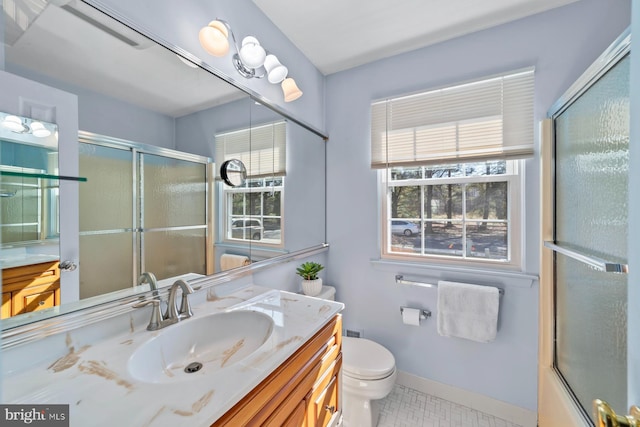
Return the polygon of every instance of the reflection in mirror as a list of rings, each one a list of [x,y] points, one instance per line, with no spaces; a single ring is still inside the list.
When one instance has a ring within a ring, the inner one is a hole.
[[[34,304],[2,324],[4,329],[153,289],[148,280],[138,281],[143,272],[154,273],[159,288],[170,285],[176,277],[210,274],[324,243],[325,239],[324,179],[325,145],[321,137],[253,100],[247,94],[81,1],[42,2],[36,11],[28,0],[13,0],[11,12],[4,9],[5,71],[77,95],[78,103],[80,176],[88,175],[88,182],[79,184],[79,283],[71,283],[66,272],[58,273],[62,291],[60,306],[48,309],[49,288],[38,294]],[[230,188],[216,175],[213,163],[220,165],[231,157],[217,152],[221,140],[237,131],[252,136],[248,145],[231,144],[230,156],[242,160],[248,170],[245,184]],[[24,16],[25,22],[16,22],[16,16]],[[1,259],[8,254],[3,248]]]
[[[190,273],[192,278],[207,273],[207,252],[214,249],[206,245],[208,229],[207,222],[208,180],[210,176],[210,159],[203,157],[141,144],[124,143],[111,138],[107,140],[82,132],[79,145],[79,173],[89,179],[80,188],[80,299],[95,297],[108,293],[110,298],[153,289],[153,281],[144,286],[133,286],[130,284],[145,285],[137,279],[144,273],[162,280]]]
[[[15,244],[33,241],[43,241],[58,237],[57,214],[57,189],[48,177],[57,175],[58,153],[57,128],[55,124],[37,121],[0,112],[0,167],[1,183],[0,194],[2,205],[2,242]]]
[[[59,259],[58,246],[59,228],[58,215],[59,209],[57,172],[58,160],[57,128],[55,124],[32,120],[24,117],[0,113],[0,205],[2,256],[0,263],[3,270],[3,302],[0,317],[4,319],[28,310],[39,310],[60,305]],[[48,278],[38,278],[38,294],[24,290],[24,271],[28,269],[40,269],[51,274]]]

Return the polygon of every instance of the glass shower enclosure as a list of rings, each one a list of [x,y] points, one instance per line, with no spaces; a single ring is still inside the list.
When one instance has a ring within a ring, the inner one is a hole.
[[[92,135],[86,135],[80,139],[79,148],[80,175],[87,177],[87,182],[80,189],[80,298],[83,299],[127,289],[137,284],[137,279],[142,272],[151,272],[160,280],[189,273],[208,274],[211,267],[208,242],[211,231],[207,220],[209,213],[211,159],[186,153]]]

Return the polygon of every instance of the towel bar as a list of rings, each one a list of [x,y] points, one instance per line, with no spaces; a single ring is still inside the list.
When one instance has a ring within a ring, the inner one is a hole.
[[[399,274],[395,276],[396,283],[398,284],[413,285],[427,287],[438,287],[437,283],[429,283],[407,280],[406,278],[405,280],[403,275]],[[499,293],[500,295],[504,295],[504,289],[500,288],[498,288]]]

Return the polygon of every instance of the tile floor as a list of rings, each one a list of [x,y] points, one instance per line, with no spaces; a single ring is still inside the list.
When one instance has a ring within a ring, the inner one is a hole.
[[[393,390],[382,402],[378,427],[521,427],[519,425],[467,407],[445,400],[396,384]]]

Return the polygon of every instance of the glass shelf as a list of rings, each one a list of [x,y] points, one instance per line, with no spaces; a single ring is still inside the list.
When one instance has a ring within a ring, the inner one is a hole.
[[[14,172],[16,171],[0,171],[0,177],[5,176],[17,177],[32,178],[37,178],[55,180],[62,180],[71,181],[86,182],[88,178],[84,177],[79,177],[63,176],[40,173]]]

